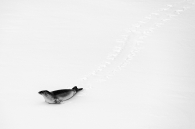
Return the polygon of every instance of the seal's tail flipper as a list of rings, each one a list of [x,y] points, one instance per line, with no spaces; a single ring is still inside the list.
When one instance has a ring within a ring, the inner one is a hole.
[[[77,88],[77,86],[75,86],[71,89],[73,89],[77,92],[81,91],[82,90],[84,89],[82,88]]]

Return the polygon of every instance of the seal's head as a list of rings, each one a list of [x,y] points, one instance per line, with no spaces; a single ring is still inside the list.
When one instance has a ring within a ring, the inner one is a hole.
[[[46,95],[50,93],[50,92],[46,90],[43,90],[38,92],[40,95]]]
[[[54,97],[54,95],[50,92],[46,90],[42,90],[44,91],[39,91],[38,93],[43,96],[46,102],[49,103],[59,103],[62,101],[60,101]]]

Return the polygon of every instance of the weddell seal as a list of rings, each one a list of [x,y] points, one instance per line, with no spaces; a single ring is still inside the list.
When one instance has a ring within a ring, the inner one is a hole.
[[[50,104],[60,104],[62,102],[67,100],[71,98],[78,92],[84,89],[82,88],[77,88],[77,86],[75,86],[71,89],[64,89],[52,91],[50,92],[46,90],[39,91],[38,93],[44,97],[45,101],[46,102]]]

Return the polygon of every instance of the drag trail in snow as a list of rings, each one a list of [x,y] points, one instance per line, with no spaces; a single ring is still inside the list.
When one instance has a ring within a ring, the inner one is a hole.
[[[148,128],[155,129],[181,129],[185,128],[192,129],[195,127],[194,78],[195,74],[194,67],[194,9],[193,0],[169,1],[156,1],[150,0],[146,1],[104,0],[95,1],[85,0],[81,1],[77,0],[69,1],[38,1],[34,0],[26,1],[5,1],[0,4],[1,9],[0,14],[0,83],[0,128],[4,129],[21,128],[44,128],[48,129],[55,128],[62,129],[67,128],[71,129],[82,128],[89,129],[93,128],[98,129],[117,129],[121,128],[126,129],[132,128],[139,129],[144,129]],[[73,98],[61,104],[49,104],[45,103],[43,97],[37,93],[41,90],[54,90],[70,88],[77,84],[85,89]],[[145,47],[141,49],[137,53],[137,47]]]

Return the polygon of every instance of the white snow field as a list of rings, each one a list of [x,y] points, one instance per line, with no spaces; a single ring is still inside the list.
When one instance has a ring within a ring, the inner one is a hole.
[[[27,0],[29,1],[21,0],[0,1],[0,129],[80,129],[195,129],[195,21],[195,9],[194,0]],[[49,104],[45,103],[43,97],[37,93],[41,90],[54,90],[71,88],[75,85],[85,88],[82,92],[78,93],[75,97],[61,104]]]

